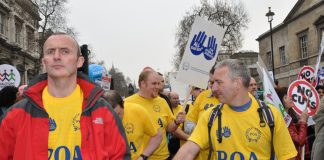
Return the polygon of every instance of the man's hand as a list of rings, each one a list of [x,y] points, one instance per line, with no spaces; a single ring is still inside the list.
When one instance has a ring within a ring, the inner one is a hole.
[[[176,121],[175,119],[176,125],[178,125],[184,122],[186,118],[186,116],[185,112],[181,111],[177,113],[179,114],[176,115]]]

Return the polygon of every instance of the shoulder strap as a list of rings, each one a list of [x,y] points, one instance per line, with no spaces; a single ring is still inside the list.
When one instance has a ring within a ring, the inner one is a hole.
[[[265,127],[265,123],[263,119],[263,117],[264,117],[266,121],[269,126],[271,134],[271,153],[270,160],[274,160],[275,158],[273,142],[274,126],[274,119],[273,114],[269,106],[268,106],[262,101],[258,100],[259,106],[258,111],[260,119],[260,125],[261,127]]]
[[[211,128],[216,117],[218,116],[218,122],[217,139],[220,144],[222,142],[221,127],[221,111],[220,111],[223,105],[221,102],[220,104],[219,104],[214,108],[213,108],[208,121],[208,133],[209,145],[209,149],[208,160],[212,159],[211,158],[211,155],[213,151],[212,143],[211,140],[211,136],[210,131],[211,133]]]

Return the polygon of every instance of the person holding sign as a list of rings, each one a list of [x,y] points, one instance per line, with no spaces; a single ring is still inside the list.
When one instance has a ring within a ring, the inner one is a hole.
[[[217,96],[220,104],[215,107],[209,109],[199,118],[197,126],[189,138],[186,144],[180,148],[174,159],[176,160],[193,159],[199,151],[210,147],[210,152],[212,155],[213,159],[274,159],[272,152],[273,150],[278,160],[282,160],[293,159],[297,154],[296,150],[286,127],[281,113],[273,106],[260,106],[258,102],[248,91],[250,76],[249,72],[245,65],[241,61],[233,59],[228,59],[217,63],[215,69],[212,90]],[[272,113],[274,122],[273,135],[266,122],[264,122],[263,113],[267,109],[266,114]],[[214,109],[219,109],[216,114]]]
[[[302,148],[305,144],[305,160],[310,159],[309,144],[308,146],[307,135],[307,127],[308,113],[307,109],[304,110],[300,116],[298,116],[296,112],[293,109],[293,103],[292,98],[287,96],[288,88],[286,87],[282,87],[278,89],[276,89],[276,91],[287,113],[292,117],[292,121],[288,127],[288,129],[293,141],[298,152],[296,159],[297,160],[301,160],[301,156]]]
[[[107,102],[102,98],[103,90],[88,80],[86,75],[76,72],[83,65],[84,59],[81,54],[79,45],[74,38],[65,33],[53,33],[45,42],[43,49],[43,55],[42,62],[47,73],[42,74],[31,81],[24,93],[25,98],[12,106],[5,116],[0,119],[0,160],[18,159],[24,160],[83,159],[130,159],[130,153],[122,124],[119,118]]]
[[[324,86],[322,85],[318,85],[317,87],[316,85],[316,90],[318,94],[320,99],[322,99],[322,98],[324,95]]]
[[[175,118],[170,109],[167,103],[163,98],[159,97],[159,75],[155,71],[151,70],[145,70],[140,73],[138,82],[139,88],[139,92],[125,99],[125,103],[133,103],[141,105],[145,110],[147,110],[150,115],[150,119],[161,129],[162,135],[166,135],[166,131],[173,132],[177,129],[180,124],[184,122],[185,118],[185,112],[179,112]],[[164,160],[169,157],[169,153],[167,145],[167,136],[162,136],[163,138],[161,143],[158,148],[149,158],[151,160]],[[148,155],[143,155],[146,156]]]

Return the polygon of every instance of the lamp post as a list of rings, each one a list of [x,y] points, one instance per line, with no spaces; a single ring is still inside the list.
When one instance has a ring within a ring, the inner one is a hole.
[[[269,7],[269,11],[270,12],[266,13],[267,18],[268,16],[268,21],[270,24],[270,32],[271,46],[271,50],[272,62],[272,66],[273,78],[275,81],[275,74],[274,63],[274,59],[273,46],[272,31],[272,24],[273,16],[275,15],[274,12],[271,12],[271,7]]]

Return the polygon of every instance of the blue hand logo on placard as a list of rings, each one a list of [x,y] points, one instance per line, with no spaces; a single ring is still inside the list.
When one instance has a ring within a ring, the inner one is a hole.
[[[192,53],[192,54],[197,55],[201,55],[199,54],[203,53],[206,60],[210,60],[214,58],[216,54],[217,46],[216,39],[214,36],[208,37],[208,43],[206,48],[204,45],[204,43],[207,37],[206,33],[201,31],[197,34],[199,35],[195,34],[192,40],[190,45],[190,49]]]
[[[206,37],[205,32],[201,32],[201,30],[198,34],[198,35],[199,36],[195,35],[194,36],[191,43],[190,48],[191,52],[195,55],[199,55],[204,51],[204,47],[203,44],[207,36]]]
[[[208,60],[210,60],[214,58],[216,53],[217,46],[216,42],[216,39],[213,35],[212,37],[209,37],[208,41],[208,45],[205,49],[204,53],[204,57]]]

